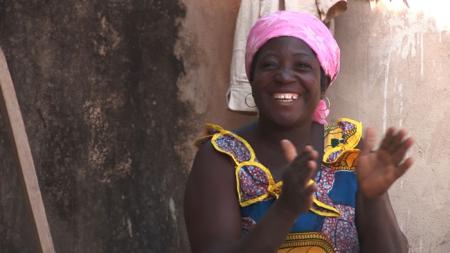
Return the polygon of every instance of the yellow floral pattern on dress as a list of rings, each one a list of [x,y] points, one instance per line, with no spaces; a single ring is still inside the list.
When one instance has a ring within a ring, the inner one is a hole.
[[[357,160],[360,150],[356,148],[362,136],[362,125],[360,122],[346,118],[340,118],[335,124],[327,126],[325,129],[324,140],[324,150],[323,163],[337,170],[355,170]]]

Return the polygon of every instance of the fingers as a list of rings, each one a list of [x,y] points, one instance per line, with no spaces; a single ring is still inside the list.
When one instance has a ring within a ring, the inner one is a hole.
[[[403,163],[399,165],[398,169],[396,171],[396,177],[398,178],[402,176],[413,164],[413,159],[411,158],[407,158]]]
[[[314,168],[317,166],[315,161],[317,160],[318,156],[318,152],[314,150],[312,146],[308,145],[307,145],[299,155],[295,157],[292,161],[292,164],[296,167],[305,167],[305,165],[308,167]]]
[[[413,159],[411,158],[406,158],[405,161],[398,165],[396,169],[391,171],[385,178],[384,182],[387,186],[388,189],[398,178],[399,178],[404,175],[409,168],[413,165]]]
[[[310,185],[309,184],[305,190],[305,196],[307,196],[307,200],[306,209],[307,210],[311,208],[313,204],[313,194],[318,190],[316,184],[311,179],[312,183]]]
[[[410,137],[401,142],[397,148],[397,150],[393,151],[393,159],[395,164],[399,164],[404,158],[409,149],[411,148],[414,142],[412,138]]]
[[[317,166],[316,160],[320,154],[311,146],[305,146],[301,152],[297,154],[297,150],[291,141],[286,140],[282,140],[281,144],[285,157],[290,163],[289,167],[286,170],[283,175],[283,189],[279,200],[285,203],[298,213],[308,210],[312,204],[312,198],[315,191],[317,191],[317,187],[312,179],[314,177]]]
[[[285,158],[290,164],[297,156],[297,150],[293,143],[290,141],[286,139],[282,139],[280,143],[284,153]]]
[[[305,191],[305,195],[310,197],[311,198],[315,191],[316,193],[317,189],[317,186],[314,184],[312,184],[306,188]]]
[[[311,160],[315,160],[314,161],[318,159],[319,154],[312,146],[308,145],[307,145],[304,150],[304,152],[308,153],[309,156]]]
[[[383,139],[379,148],[381,149],[388,150],[388,149],[391,145],[392,137],[394,136],[395,130],[395,129],[391,127],[387,130],[385,135]]]
[[[399,164],[404,158],[408,150],[410,149],[414,142],[411,137],[407,137],[407,133],[406,129],[401,129],[397,132],[395,128],[389,128],[381,144],[380,149],[383,150],[392,155],[392,157],[394,164]]]
[[[315,175],[317,168],[317,163],[314,161],[308,161],[307,168],[307,172],[306,176],[303,181],[306,186],[310,186],[315,183],[314,182],[312,179]]]
[[[389,151],[392,152],[394,152],[399,149],[402,145],[407,134],[407,133],[406,129],[401,129],[392,137],[391,144],[389,147]]]
[[[299,182],[303,185],[307,186],[308,183],[311,178],[314,177],[316,169],[317,169],[317,165],[316,161],[319,155],[317,151],[315,151],[313,147],[309,145],[305,146],[305,147],[300,154],[297,154],[296,148],[290,141],[286,140],[282,140],[281,143],[286,159],[290,162],[290,169],[291,173],[288,173],[292,176],[295,176]]]
[[[300,172],[299,174],[299,178],[304,185],[309,186],[311,186],[310,181],[314,176],[317,169],[317,163],[316,161],[318,157],[318,152],[313,149],[312,146],[307,145],[304,149],[300,155],[300,159],[296,160],[296,168],[307,167]]]
[[[401,129],[397,131],[396,129],[391,127],[387,131],[384,137],[380,146],[380,149],[382,149],[388,152],[392,153],[396,151],[401,147],[404,142],[407,135],[407,130],[405,129]]]
[[[376,138],[375,130],[371,128],[367,128],[365,132],[365,136],[363,141],[363,145],[362,154],[365,155],[369,154],[373,149],[375,144]]]
[[[315,174],[315,173],[317,166],[316,162],[311,160],[307,161],[303,161],[306,160],[299,157],[292,163],[292,168],[294,172],[293,176],[295,176],[301,185],[309,186],[308,185],[309,181]]]

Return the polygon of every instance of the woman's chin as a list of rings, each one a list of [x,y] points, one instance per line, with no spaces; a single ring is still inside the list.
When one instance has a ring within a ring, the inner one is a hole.
[[[277,115],[271,119],[272,124],[277,126],[281,128],[290,128],[302,126],[306,124],[310,124],[312,122],[311,117],[304,117],[306,116],[300,117],[296,117],[290,116],[292,117],[285,117],[287,116],[281,117],[284,115]]]

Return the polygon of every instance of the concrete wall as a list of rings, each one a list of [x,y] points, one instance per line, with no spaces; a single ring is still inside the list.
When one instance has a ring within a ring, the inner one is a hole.
[[[176,83],[183,74],[184,65],[174,52],[180,28],[179,21],[184,18],[185,8],[179,1],[126,0],[104,1],[84,1],[76,0],[58,1],[0,0],[0,43],[7,57],[28,133],[44,201],[57,252],[72,253],[99,252],[185,252],[187,243],[181,206],[187,169],[183,167],[182,156],[173,148],[185,141],[190,129],[178,124],[189,117],[192,110],[188,104],[176,99],[178,89]],[[7,134],[4,120],[0,120],[0,243],[0,253],[39,253],[32,228],[24,193],[20,185],[21,178]]]
[[[406,233],[411,246],[411,252],[450,252],[450,213],[448,208],[450,204],[450,148],[448,144],[450,127],[447,123],[450,110],[450,89],[448,85],[450,60],[450,34],[442,24],[437,23],[435,19],[421,13],[390,10],[389,5],[380,5],[372,11],[366,1],[352,1],[347,12],[336,20],[336,36],[342,50],[342,72],[335,86],[331,88],[328,95],[331,101],[333,118],[347,116],[361,120],[367,126],[375,127],[380,135],[388,126],[405,127],[415,139],[416,143],[410,154],[416,161],[412,169],[391,188],[390,195],[401,226]]]

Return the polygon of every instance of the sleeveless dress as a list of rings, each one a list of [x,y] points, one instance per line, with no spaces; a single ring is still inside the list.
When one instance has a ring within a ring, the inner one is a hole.
[[[359,252],[358,236],[355,221],[355,210],[357,186],[357,180],[355,171],[356,161],[360,151],[356,148],[362,136],[362,126],[360,122],[345,118],[341,118],[334,124],[325,126],[324,137],[324,154],[322,163],[314,179],[318,189],[313,196],[313,204],[309,211],[299,215],[292,227],[286,239],[277,252],[289,252],[293,253],[302,252],[317,252],[336,253]],[[232,132],[228,131],[217,125],[207,124],[210,140],[215,150],[231,158],[235,165],[236,191],[238,195],[241,213],[243,235],[251,230],[254,225],[258,223],[281,193],[282,181],[276,182],[268,168],[259,162],[253,149],[247,141]]]

